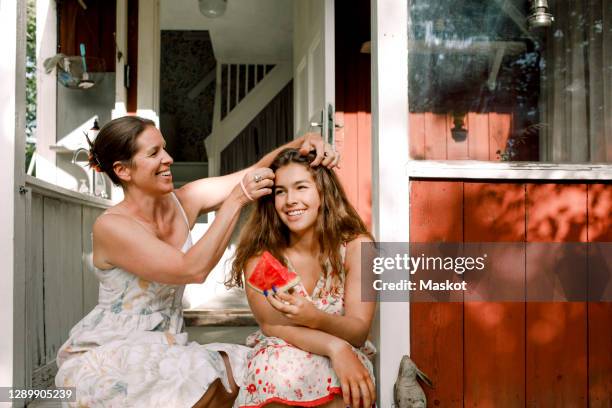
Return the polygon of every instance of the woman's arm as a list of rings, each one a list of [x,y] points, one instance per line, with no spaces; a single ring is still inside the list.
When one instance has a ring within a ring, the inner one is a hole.
[[[200,240],[185,253],[159,239],[130,217],[111,213],[98,218],[93,228],[94,240],[94,251],[97,265],[109,265],[108,267],[119,267],[147,280],[171,284],[202,283],[220,259],[225,250],[238,219],[241,207],[249,201],[242,191],[240,186],[235,186],[229,197],[221,206],[213,222]],[[273,182],[270,178],[264,178],[258,183],[246,180],[245,187],[251,196],[255,199],[270,193]],[[268,169],[268,177],[273,173]]]
[[[319,135],[314,133],[310,133],[299,137],[268,153],[255,164],[247,168],[225,176],[205,178],[188,183],[175,191],[187,213],[191,226],[200,214],[216,210],[229,195],[233,187],[243,179],[247,173],[259,168],[269,167],[279,152],[287,148],[298,148],[303,155],[316,149],[317,157],[310,165],[315,166],[320,164],[331,168],[338,164],[339,156],[330,146],[325,144]]]
[[[273,308],[284,315],[291,323],[323,331],[343,339],[356,347],[361,347],[367,339],[370,329],[375,310],[375,303],[362,301],[361,242],[372,242],[368,237],[360,237],[348,243],[345,263],[346,275],[344,299],[345,303],[345,315],[343,316],[326,313],[318,309],[310,302],[302,297],[280,293],[267,298]]]

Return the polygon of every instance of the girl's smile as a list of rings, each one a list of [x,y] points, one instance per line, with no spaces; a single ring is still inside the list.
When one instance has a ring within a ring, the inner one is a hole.
[[[282,222],[288,227],[291,232],[296,233],[303,232],[308,229],[313,227],[316,223],[321,202],[319,194],[314,180],[311,173],[303,166],[295,163],[277,169],[275,179],[275,208]]]

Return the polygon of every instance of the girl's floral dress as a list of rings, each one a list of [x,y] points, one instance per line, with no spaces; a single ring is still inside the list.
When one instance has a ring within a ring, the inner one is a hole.
[[[319,406],[329,402],[337,395],[341,395],[341,385],[333,369],[329,358],[301,350],[276,337],[267,337],[259,330],[247,337],[247,345],[254,348],[249,352],[246,376],[244,380],[245,386],[241,387],[237,401],[241,408],[261,407],[273,402],[294,406],[309,407]],[[336,279],[330,272],[330,265],[328,261],[325,274],[320,277],[314,289],[312,297],[308,295],[302,284],[296,285],[294,294],[301,295],[312,301],[318,309],[331,314],[344,315],[344,294],[345,270],[340,271]],[[370,359],[377,352],[371,342],[367,341],[361,349],[354,349],[357,356],[367,369],[374,383],[373,368]],[[344,260],[345,246],[342,246],[342,257]]]
[[[184,285],[170,285],[147,281],[123,269],[115,268],[108,270],[94,269],[99,281],[99,304],[71,330],[69,338],[58,351],[57,362],[59,369],[55,379],[56,387],[76,387],[77,400],[72,404],[81,407],[177,407],[191,407],[200,400],[212,382],[219,378],[229,392],[230,388],[224,363],[218,351],[224,351],[228,354],[236,383],[242,387],[248,348],[240,345],[219,343],[203,345],[193,342],[188,342],[187,333],[183,332],[182,299]],[[181,251],[185,252],[193,245],[189,235]]]

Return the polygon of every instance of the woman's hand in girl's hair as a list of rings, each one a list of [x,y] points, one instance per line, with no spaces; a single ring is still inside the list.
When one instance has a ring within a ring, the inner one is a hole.
[[[317,328],[317,324],[321,311],[315,307],[311,301],[302,296],[294,295],[282,292],[273,293],[271,290],[266,297],[270,305],[281,313],[294,324],[311,328]]]
[[[246,203],[256,200],[268,194],[271,194],[274,183],[273,179],[275,176],[273,171],[268,168],[258,168],[246,174],[245,174],[239,185],[235,187],[236,191],[241,190],[240,194],[244,196]]]
[[[359,359],[348,342],[338,339],[338,342],[331,346],[332,350],[329,356],[331,360],[333,368],[340,381],[344,403],[354,408],[370,408],[374,402],[376,397],[376,393],[375,388],[368,371]]]
[[[301,145],[299,151],[301,155],[305,155],[314,150],[316,151],[316,158],[309,164],[313,167],[320,165],[331,169],[335,167],[339,168],[338,164],[340,159],[340,154],[335,150],[334,146],[324,142],[320,135],[321,134],[311,132],[305,134]]]

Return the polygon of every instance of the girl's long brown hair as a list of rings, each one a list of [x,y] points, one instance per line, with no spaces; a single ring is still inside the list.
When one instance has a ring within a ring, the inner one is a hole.
[[[342,267],[342,259],[339,251],[342,244],[352,240],[361,235],[365,235],[373,239],[366,226],[354,208],[350,203],[335,173],[323,166],[311,167],[310,164],[315,157],[313,153],[303,156],[295,149],[285,149],[277,155],[270,167],[275,173],[277,169],[293,163],[300,164],[310,172],[316,184],[321,201],[316,224],[316,233],[321,251],[319,261],[324,271],[326,260],[330,261],[333,274],[338,274]],[[289,245],[289,230],[275,211],[274,193],[259,199],[252,210],[244,227],[242,228],[229,279],[225,282],[228,287],[243,286],[242,272],[249,259],[259,255],[266,250],[270,252],[278,259],[286,265],[283,252]]]

